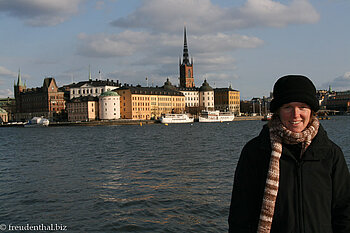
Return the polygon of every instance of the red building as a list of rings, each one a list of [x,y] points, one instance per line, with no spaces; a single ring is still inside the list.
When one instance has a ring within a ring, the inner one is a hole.
[[[16,102],[16,106],[15,121],[25,121],[30,119],[35,116],[43,116],[52,120],[61,120],[61,114],[63,114],[65,107],[64,92],[59,91],[55,79],[51,77],[49,78],[45,78],[42,87],[34,88],[26,88],[26,85],[23,85],[20,74],[19,72],[17,84],[14,85],[14,90]]]

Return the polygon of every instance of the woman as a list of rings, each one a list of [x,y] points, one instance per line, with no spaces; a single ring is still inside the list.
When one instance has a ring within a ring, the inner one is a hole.
[[[241,233],[245,232],[264,233],[350,233],[350,177],[348,168],[341,149],[328,138],[326,133],[315,116],[315,112],[319,109],[315,86],[307,77],[298,75],[289,75],[281,78],[275,83],[273,92],[274,98],[271,103],[270,110],[274,113],[272,119],[263,128],[258,137],[254,138],[244,146],[236,169],[229,218],[229,232]]]

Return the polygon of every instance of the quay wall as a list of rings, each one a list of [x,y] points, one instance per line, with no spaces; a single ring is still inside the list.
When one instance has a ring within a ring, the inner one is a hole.
[[[119,119],[117,120],[93,121],[85,122],[50,122],[49,127],[68,126],[94,126],[113,125],[138,125],[155,124],[160,122],[156,120],[139,120],[123,119]],[[264,117],[260,116],[238,116],[234,118],[234,121],[257,120],[260,120]],[[0,125],[0,127],[23,127],[23,124],[3,124],[5,125]]]

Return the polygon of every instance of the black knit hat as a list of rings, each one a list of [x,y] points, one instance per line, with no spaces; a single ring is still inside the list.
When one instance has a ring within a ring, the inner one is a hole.
[[[312,110],[316,112],[319,108],[318,100],[316,97],[316,89],[314,85],[311,80],[304,76],[300,75],[289,75],[282,77],[277,80],[274,86],[273,93],[273,99],[270,105],[270,112],[274,112],[280,107],[284,104],[292,102],[300,102],[308,104]]]

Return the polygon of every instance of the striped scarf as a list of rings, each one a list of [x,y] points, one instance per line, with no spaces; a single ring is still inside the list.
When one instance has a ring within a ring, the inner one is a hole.
[[[257,233],[269,233],[271,229],[272,222],[275,208],[275,204],[277,196],[279,184],[279,175],[280,171],[279,164],[279,160],[281,156],[282,150],[282,142],[289,144],[295,144],[302,143],[302,148],[300,157],[306,151],[307,147],[311,144],[312,140],[316,135],[318,131],[319,125],[318,119],[314,116],[312,116],[309,124],[303,132],[297,133],[293,132],[289,130],[283,125],[278,117],[272,119],[269,123],[270,138],[271,142],[272,151],[267,175],[263,199],[262,206],[260,214]]]

